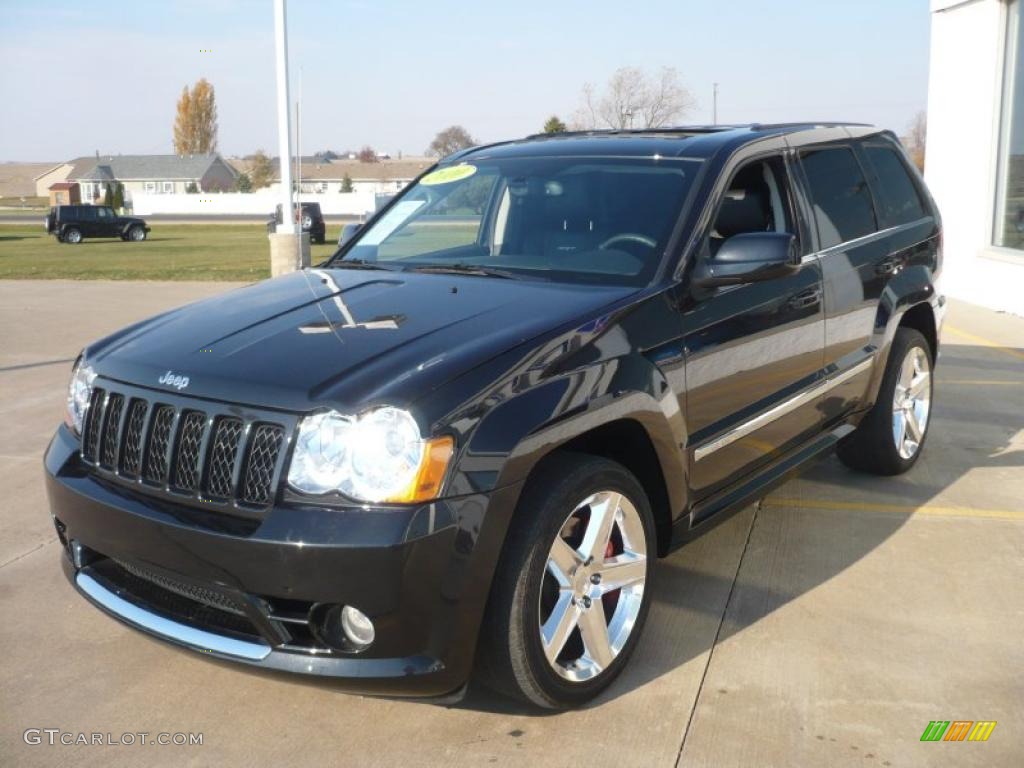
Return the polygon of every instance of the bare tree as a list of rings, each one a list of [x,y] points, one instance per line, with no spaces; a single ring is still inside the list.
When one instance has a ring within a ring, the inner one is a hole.
[[[697,106],[694,97],[682,84],[678,71],[671,67],[664,67],[652,76],[637,67],[622,67],[614,73],[600,94],[591,83],[584,84],[581,95],[581,104],[574,115],[573,127],[585,129],[600,128],[626,129],[631,128],[656,128],[670,125],[690,112]]]
[[[371,146],[367,145],[360,149],[357,155],[359,162],[364,163],[374,163],[378,162],[378,157],[376,151]]]
[[[453,125],[437,133],[427,150],[428,154],[442,158],[461,150],[474,146],[477,142],[462,125]]]
[[[914,117],[908,126],[907,134],[904,139],[904,143],[912,160],[919,170],[923,172],[924,168],[927,137],[927,113],[922,109]]]

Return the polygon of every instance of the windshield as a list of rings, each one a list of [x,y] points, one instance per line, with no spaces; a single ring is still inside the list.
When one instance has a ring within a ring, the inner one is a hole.
[[[500,270],[503,275],[569,282],[597,282],[636,285],[647,283],[656,271],[700,161],[659,158],[560,158],[487,159],[440,168],[419,179],[389,210],[359,236],[340,262],[374,262],[386,268],[451,268],[466,271]]]

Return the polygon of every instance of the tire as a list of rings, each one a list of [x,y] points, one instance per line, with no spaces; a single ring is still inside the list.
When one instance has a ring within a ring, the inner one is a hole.
[[[130,241],[139,242],[146,240],[146,233],[144,227],[137,225],[133,225],[128,231],[127,236]]]
[[[542,708],[561,709],[580,705],[596,697],[618,677],[636,646],[649,610],[653,565],[657,550],[652,511],[642,486],[630,472],[615,462],[587,455],[568,453],[554,456],[538,469],[524,490],[497,567],[483,623],[477,662],[477,679],[494,690]],[[612,527],[604,546],[600,528],[591,524],[606,519]],[[550,659],[541,636],[544,627],[552,638]],[[584,562],[583,554],[592,554],[603,547],[601,553]],[[614,517],[594,517],[600,509]]]
[[[79,229],[75,227],[68,227],[63,231],[62,238],[62,242],[73,244],[77,244],[81,242],[83,238]]]
[[[840,443],[837,452],[841,461],[852,469],[879,475],[896,475],[908,471],[917,461],[923,449],[931,416],[934,362],[929,344],[919,331],[909,328],[899,328],[894,338],[876,402],[855,431]],[[906,390],[909,383],[913,391]]]

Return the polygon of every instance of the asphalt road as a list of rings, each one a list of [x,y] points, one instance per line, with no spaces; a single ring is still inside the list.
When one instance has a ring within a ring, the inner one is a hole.
[[[270,218],[269,212],[265,214],[153,214],[142,216],[148,223],[224,223],[229,224],[259,222],[266,223]],[[46,211],[36,211],[29,213],[6,213],[0,216],[0,224],[8,223],[12,224],[37,223],[41,225],[46,216]],[[324,214],[324,219],[329,224],[338,224],[362,221],[365,217],[354,215],[330,215]]]
[[[0,711],[0,765],[238,765],[474,766],[484,764],[547,766],[1020,766],[1024,746],[1024,321],[953,302],[938,370],[934,419],[925,453],[915,469],[905,477],[881,479],[854,474],[830,458],[659,564],[647,631],[628,670],[597,704],[580,711],[543,716],[476,689],[457,707],[345,695],[327,683],[253,672],[149,639],[107,617],[78,596],[63,577],[42,486],[41,454],[61,414],[70,362],[85,342],[136,319],[232,287],[222,284],[0,281],[0,506]],[[202,746],[78,745],[26,744],[24,732],[34,727],[71,733],[202,733]],[[922,743],[919,739],[930,720],[997,720],[987,743]]]

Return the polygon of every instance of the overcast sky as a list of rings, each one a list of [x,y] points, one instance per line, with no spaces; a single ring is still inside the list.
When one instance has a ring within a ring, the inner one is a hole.
[[[538,132],[550,113],[570,118],[585,82],[603,83],[619,66],[676,67],[699,104],[687,122],[711,122],[712,82],[720,82],[719,122],[846,120],[874,123],[902,133],[913,115],[927,105],[928,0],[859,0],[848,2],[777,0],[606,2],[602,0],[518,0],[512,3],[384,0],[335,2],[291,0],[287,6],[294,100],[302,72],[302,153],[372,144],[379,150],[421,155],[438,129],[460,122],[481,142]],[[184,85],[204,76],[215,85],[219,114],[219,148],[224,155],[245,154],[260,148],[276,153],[272,0],[200,0],[109,2],[0,0],[0,160],[55,161],[92,153],[170,153],[175,102]]]

